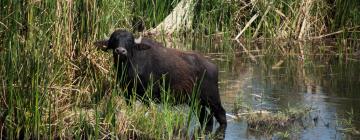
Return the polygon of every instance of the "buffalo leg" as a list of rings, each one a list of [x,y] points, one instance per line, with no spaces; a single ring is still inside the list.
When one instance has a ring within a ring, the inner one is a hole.
[[[214,115],[216,119],[219,123],[220,125],[218,129],[216,130],[223,133],[225,133],[225,130],[227,126],[226,113],[225,109],[222,107],[220,103],[219,104],[215,104],[211,105],[211,111]]]
[[[212,113],[210,113],[207,111],[205,106],[201,106],[200,111],[199,121],[200,121],[202,127],[204,127],[204,122],[205,124],[205,131],[206,133],[210,133],[212,131],[213,127],[213,117]]]

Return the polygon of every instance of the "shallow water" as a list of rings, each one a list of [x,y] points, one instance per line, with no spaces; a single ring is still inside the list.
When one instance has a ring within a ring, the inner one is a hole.
[[[282,110],[287,108],[300,106],[305,107],[309,107],[313,109],[305,118],[301,127],[291,128],[284,130],[271,133],[255,133],[247,128],[247,123],[242,119],[233,119],[228,116],[228,126],[224,139],[279,139],[278,132],[284,132],[289,133],[289,139],[349,139],[360,138],[360,136],[355,136],[340,130],[348,128],[343,124],[344,120],[350,120],[352,125],[358,130],[360,129],[360,62],[351,60],[347,61],[337,59],[334,57],[307,57],[303,61],[294,56],[292,57],[264,56],[256,58],[257,62],[249,61],[246,55],[236,55],[229,53],[225,53],[221,50],[208,50],[194,49],[203,53],[219,66],[220,72],[220,91],[222,102],[226,109],[228,114],[234,115],[239,112],[233,112],[238,104],[246,105],[255,110],[262,109],[273,111]]]

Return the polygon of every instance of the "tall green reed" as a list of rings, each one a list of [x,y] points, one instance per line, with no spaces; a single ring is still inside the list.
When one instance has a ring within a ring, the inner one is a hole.
[[[6,128],[6,138],[83,138],[84,133],[90,137],[99,138],[108,133],[111,138],[128,133],[127,129],[140,130],[159,138],[165,137],[161,131],[162,125],[150,127],[154,122],[138,114],[145,114],[147,107],[136,110],[124,108],[130,117],[123,116],[121,112],[121,106],[118,96],[124,94],[125,90],[121,89],[111,77],[116,77],[114,73],[109,70],[112,63],[108,63],[111,55],[104,53],[100,53],[92,46],[92,42],[96,39],[104,37],[116,28],[132,29],[138,20],[142,21],[146,29],[154,27],[162,21],[171,11],[180,0],[143,1],[113,0],[95,1],[97,0],[61,1],[44,0],[40,1],[21,1],[1,0],[0,7],[0,90],[1,95],[0,108],[1,112],[0,121]],[[255,13],[260,13],[258,17],[245,33],[245,37],[299,37],[303,17],[309,16],[314,22],[307,31],[307,36],[318,35],[329,32],[329,26],[331,26],[331,32],[359,25],[358,10],[357,6],[359,1],[348,1],[336,0],[333,4],[329,1],[316,1],[312,4],[308,15],[302,15],[302,5],[304,1],[298,0],[287,1],[275,0],[268,2],[256,1],[248,6],[238,1],[226,1],[213,0],[209,1],[197,1],[194,16],[193,31],[199,35],[219,34],[224,36],[228,39],[236,35]],[[154,116],[161,116],[155,122],[160,123],[162,119],[166,119],[166,137],[169,138],[175,135],[170,124],[180,125],[185,119],[174,114],[183,112],[166,105],[164,113],[150,107]],[[344,31],[341,37],[346,38],[358,38],[358,32]],[[233,58],[233,47],[215,47],[220,51],[229,52],[229,57]],[[197,49],[208,52],[215,43],[211,43]],[[205,42],[216,42],[214,38],[200,38]],[[148,126],[153,129],[138,129],[143,126]],[[331,7],[335,7],[335,13],[333,16]],[[166,87],[162,90],[170,92]],[[78,132],[73,135],[72,130]],[[346,53],[346,48],[341,50]],[[350,42],[356,46],[356,42]]]
[[[77,98],[82,93],[81,89],[86,87],[90,67],[93,63],[87,59],[91,42],[98,32],[107,32],[111,29],[110,25],[118,25],[120,21],[110,21],[109,24],[99,26],[99,20],[97,15],[102,15],[98,7],[103,6],[111,10],[117,9],[124,9],[124,3],[118,2],[116,6],[105,2],[104,5],[99,4],[95,1],[1,1],[1,20],[0,35],[2,39],[0,47],[5,49],[1,53],[0,62],[1,66],[0,77],[2,77],[1,86],[2,99],[1,104],[1,110],[5,112],[1,114],[1,121],[6,128],[4,133],[7,138],[53,138],[61,135],[60,129],[65,126],[58,125],[59,120],[65,110],[71,110],[73,104],[72,100]],[[105,13],[108,17],[115,19],[122,15],[113,15]],[[84,72],[78,68],[85,68]]]

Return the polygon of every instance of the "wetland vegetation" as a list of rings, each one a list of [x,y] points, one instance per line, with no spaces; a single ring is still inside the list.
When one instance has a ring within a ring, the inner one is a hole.
[[[325,139],[359,138],[360,124],[359,111],[360,89],[360,0],[354,0],[212,0],[105,0],[101,1],[91,0],[35,0],[23,1],[1,0],[0,5],[0,139],[36,138],[41,139],[79,139],[128,138],[175,139],[206,138],[204,134],[195,127],[200,125],[194,118],[196,110],[182,106],[169,106],[166,102],[159,105],[151,103],[149,108],[137,103],[134,108],[125,105],[122,96],[125,90],[117,85],[114,78],[116,74],[112,67],[111,55],[98,50],[91,44],[96,40],[103,38],[116,29],[124,28],[134,32],[138,36],[148,36],[166,44],[166,47],[172,47],[183,50],[192,50],[202,53],[217,64],[220,70],[220,93],[228,114],[233,115],[244,113],[241,107],[246,106],[254,111],[263,110],[271,112],[285,112],[290,109],[289,104],[300,106],[310,105],[311,111],[303,116],[310,122],[301,129],[288,129],[268,134],[258,133],[254,134],[247,131],[247,125],[242,122],[251,123],[251,118],[236,120],[229,120],[229,125],[226,131],[226,139],[290,138],[302,138],[307,139],[321,135]],[[185,22],[165,22],[171,13],[180,13]],[[170,32],[158,25],[173,25]],[[287,115],[276,113],[287,122]]]

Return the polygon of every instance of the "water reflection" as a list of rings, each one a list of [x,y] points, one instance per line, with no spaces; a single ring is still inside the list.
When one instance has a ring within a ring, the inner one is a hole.
[[[177,46],[182,49],[194,50],[205,55],[219,66],[220,74],[220,92],[223,104],[229,114],[234,114],[235,107],[237,103],[245,104],[250,106],[254,109],[281,110],[294,106],[307,106],[316,109],[306,117],[307,121],[303,124],[301,129],[296,131],[289,130],[291,139],[353,139],[360,138],[360,136],[352,135],[348,133],[343,133],[342,129],[347,128],[342,122],[346,120],[358,130],[360,130],[360,62],[356,61],[336,59],[336,56],[306,55],[299,57],[295,55],[284,56],[275,52],[271,52],[272,55],[261,55],[261,48],[270,48],[269,46],[261,47],[255,47],[257,55],[256,63],[248,58],[247,54],[239,50],[230,43],[226,42],[222,42],[214,45],[211,40],[199,40],[194,40],[178,43],[172,46]],[[278,139],[277,134],[269,134],[263,135],[249,131],[245,121],[237,121],[229,119],[229,121],[226,133],[225,139]],[[264,49],[265,53],[272,50]],[[260,101],[257,96],[262,96]],[[350,116],[349,112],[354,112]],[[308,44],[300,44],[305,46]],[[283,47],[287,49],[290,47]]]
[[[271,110],[279,110],[287,108],[290,106],[309,106],[315,109],[308,117],[309,121],[300,132],[295,132],[291,134],[291,138],[302,139],[337,139],[356,138],[356,136],[345,134],[339,131],[345,127],[340,122],[344,119],[352,119],[352,123],[358,130],[360,127],[360,77],[359,73],[360,69],[360,62],[350,61],[346,63],[342,63],[338,61],[324,61],[315,59],[308,62],[300,61],[295,57],[276,58],[271,56],[263,57],[259,59],[257,64],[249,63],[241,57],[236,57],[227,61],[223,61],[226,54],[210,53],[206,54],[217,63],[220,68],[220,86],[223,103],[229,114],[233,113],[234,104],[240,100],[250,105],[254,108],[259,108]],[[226,139],[267,139],[276,138],[276,135],[265,136],[263,135],[255,135],[248,132],[246,122],[231,120],[226,133]],[[265,98],[261,103],[251,95],[261,95]],[[273,68],[280,61],[284,61],[279,67]],[[346,113],[353,111],[353,118]]]

